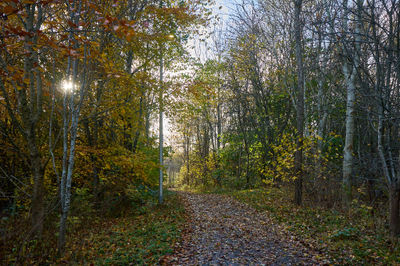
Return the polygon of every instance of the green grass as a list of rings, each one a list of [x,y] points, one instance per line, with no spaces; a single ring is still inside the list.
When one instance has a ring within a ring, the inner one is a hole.
[[[119,206],[120,212],[116,215],[111,211],[104,210],[92,211],[80,216],[70,216],[67,235],[67,242],[65,252],[61,259],[57,254],[57,216],[52,216],[52,220],[47,223],[48,229],[40,240],[23,241],[25,235],[23,231],[19,234],[15,234],[14,240],[0,243],[0,265],[58,265],[62,264],[83,265],[142,265],[157,264],[162,256],[173,252],[174,243],[181,237],[181,230],[186,220],[185,210],[179,197],[175,192],[166,191],[164,204],[158,205],[156,197],[146,197],[141,204],[131,201]],[[7,229],[13,229],[13,223],[9,222]],[[23,228],[24,223],[16,224],[17,228]],[[87,202],[81,201],[80,206],[86,206]]]
[[[135,210],[119,218],[102,219],[85,230],[75,232],[67,246],[67,254],[58,262],[63,262],[82,264],[107,265],[127,265],[131,263],[135,265],[141,265],[156,264],[162,256],[173,252],[174,243],[179,239],[182,225],[185,221],[185,213],[177,194],[169,191],[166,195],[164,204],[160,206],[154,202],[150,203],[144,208],[140,209],[139,216]]]
[[[382,225],[377,225],[376,218],[371,217],[370,212],[368,207],[355,203],[351,210],[347,213],[336,210],[331,210],[320,208],[302,207],[298,207],[293,204],[289,198],[292,194],[284,189],[271,188],[227,192],[226,194],[230,195],[240,201],[248,204],[258,210],[268,212],[270,217],[276,222],[282,224],[282,229],[286,234],[293,235],[299,240],[329,256],[330,260],[335,264],[365,264],[400,265],[400,245],[393,244],[388,241],[387,229]]]

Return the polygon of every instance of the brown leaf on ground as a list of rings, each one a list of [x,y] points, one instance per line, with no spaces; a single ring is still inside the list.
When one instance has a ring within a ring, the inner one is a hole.
[[[174,254],[164,257],[160,264],[165,265],[256,265],[322,265],[326,263],[318,260],[313,256],[317,253],[296,240],[291,239],[280,233],[279,225],[275,225],[264,213],[258,212],[249,206],[224,195],[208,194],[199,194],[180,192],[190,219],[183,233],[182,241],[176,245]]]

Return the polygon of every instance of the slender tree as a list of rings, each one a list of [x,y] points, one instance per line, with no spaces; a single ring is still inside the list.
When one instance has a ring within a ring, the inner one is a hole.
[[[294,24],[295,46],[295,50],[297,69],[297,109],[296,107],[297,115],[297,148],[295,154],[295,173],[296,177],[295,184],[295,195],[294,200],[297,205],[301,205],[302,201],[303,173],[303,151],[304,123],[304,79],[303,55],[302,42],[302,23],[301,18],[302,4],[303,6],[302,0],[294,0]]]

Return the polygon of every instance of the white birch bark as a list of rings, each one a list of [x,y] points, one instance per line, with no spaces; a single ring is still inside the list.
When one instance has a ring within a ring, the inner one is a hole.
[[[349,52],[349,49],[346,49],[346,35],[345,35],[343,44],[343,52],[345,56],[342,69],[345,78],[347,95],[346,104],[346,124],[345,143],[343,153],[343,180],[342,184],[343,190],[343,199],[346,206],[351,202],[352,196],[352,183],[353,161],[353,154],[354,150],[353,147],[355,126],[354,125],[354,111],[356,96],[356,89],[355,82],[359,65],[360,39],[360,17],[358,17],[354,31],[354,37],[355,43],[354,48],[354,52]],[[344,12],[343,25],[342,24],[345,34],[350,30],[348,29],[348,19],[349,12],[348,1],[346,0],[343,3]],[[356,0],[362,5],[363,0]],[[359,14],[358,10],[357,14]]]
[[[64,250],[66,241],[65,237],[68,217],[71,201],[71,187],[74,167],[77,132],[79,121],[80,112],[84,99],[87,85],[86,84],[87,51],[86,44],[84,48],[83,65],[83,72],[80,77],[80,83],[78,86],[78,59],[69,57],[67,74],[70,74],[70,64],[72,61],[72,76],[70,80],[72,83],[73,88],[71,92],[65,92],[64,100],[63,117],[64,134],[63,137],[63,153],[61,186],[60,190],[61,206],[60,226],[58,244],[59,253],[62,254]],[[78,25],[82,1],[74,1],[70,7],[71,19],[75,25]],[[73,36],[73,29],[71,28],[70,40],[74,45],[75,50],[79,46]],[[79,88],[79,98],[76,105],[74,96],[78,94],[74,90]],[[76,9],[76,12],[72,11]]]

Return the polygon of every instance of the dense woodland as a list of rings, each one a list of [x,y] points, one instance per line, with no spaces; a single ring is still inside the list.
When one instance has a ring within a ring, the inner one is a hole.
[[[92,242],[100,246],[102,229],[116,224],[122,235],[127,226],[138,228],[129,244],[133,256],[103,264],[156,263],[159,257],[171,252],[171,247],[179,238],[179,226],[184,223],[184,212],[176,195],[166,190],[166,203],[157,205],[159,172],[164,173],[164,185],[181,189],[225,193],[258,209],[270,212],[277,222],[287,224],[289,232],[312,242],[315,247],[328,254],[347,253],[335,262],[374,263],[399,263],[400,203],[400,3],[395,0],[242,0],[229,6],[229,19],[221,19],[214,14],[212,1],[136,0],[101,1],[90,0],[7,0],[0,3],[0,209],[1,259],[8,263],[89,262],[100,256],[87,253],[92,244],[77,241],[81,235],[90,235]],[[171,124],[170,143],[162,148],[165,164],[159,160],[159,119],[164,112]],[[166,238],[151,245],[151,251],[139,256],[140,239],[157,239]],[[119,244],[101,254],[114,254]],[[152,225],[156,216],[166,224]]]

